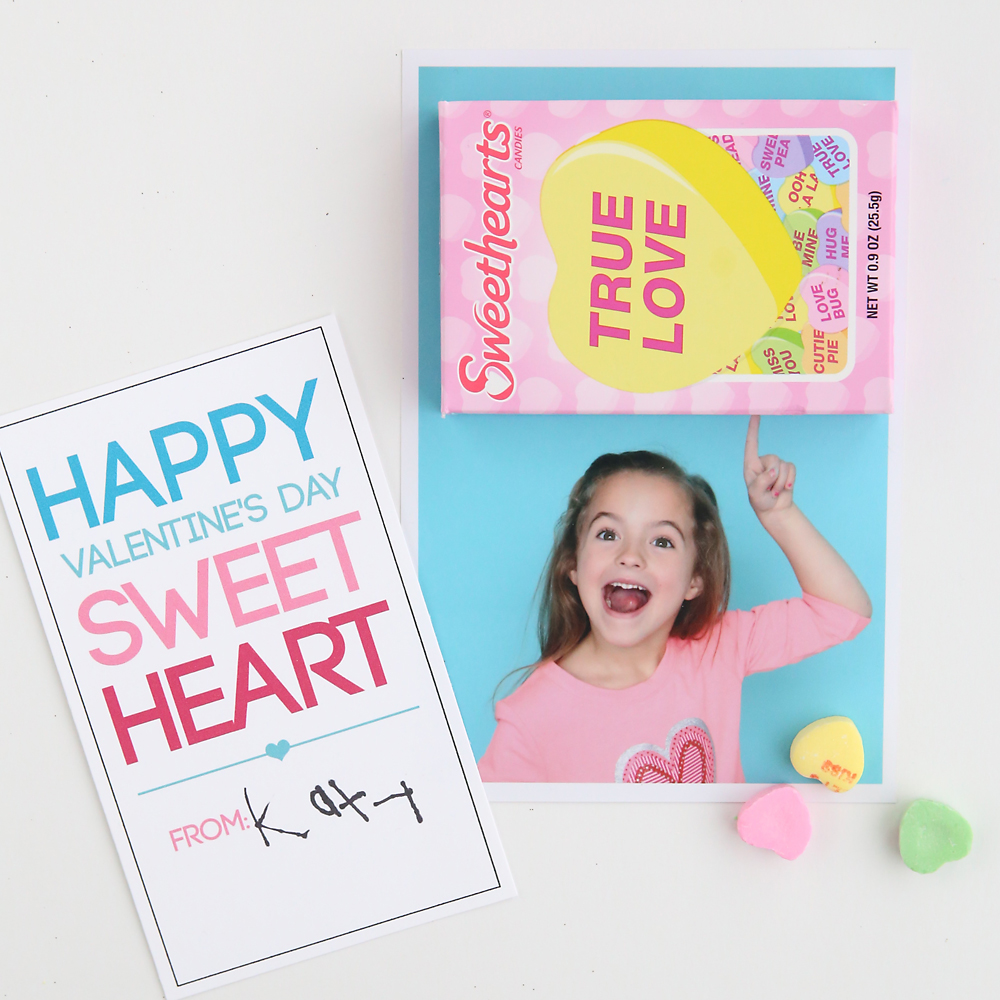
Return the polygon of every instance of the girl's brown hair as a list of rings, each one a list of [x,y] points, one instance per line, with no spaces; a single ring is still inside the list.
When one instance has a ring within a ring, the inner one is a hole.
[[[689,475],[676,462],[658,453],[642,450],[599,456],[572,488],[566,511],[557,523],[554,546],[542,578],[538,626],[541,661],[557,660],[578,645],[590,631],[589,619],[569,574],[575,567],[581,526],[580,519],[601,482],[621,472],[639,472],[663,477],[678,485],[690,499],[695,525],[694,540],[697,553],[694,574],[702,579],[703,589],[697,597],[683,603],[670,634],[682,638],[697,638],[708,632],[726,610],[730,591],[730,566],[729,551],[714,492],[702,477]]]

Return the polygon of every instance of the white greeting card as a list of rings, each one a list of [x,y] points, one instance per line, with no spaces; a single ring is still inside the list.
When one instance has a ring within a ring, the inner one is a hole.
[[[456,704],[394,511],[335,322],[332,318],[0,419],[0,491],[106,814],[167,996],[183,996],[393,930],[513,895],[514,889]]]

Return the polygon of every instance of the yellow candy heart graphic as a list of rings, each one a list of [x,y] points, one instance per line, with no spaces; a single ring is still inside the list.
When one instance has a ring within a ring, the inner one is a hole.
[[[549,325],[555,341],[568,360],[593,379],[627,392],[656,392],[691,385],[730,364],[771,327],[801,280],[801,262],[783,225],[752,178],[729,154],[701,133],[677,123],[650,120],[625,123],[605,131],[563,152],[548,169],[540,193],[541,217],[559,268],[549,299]]]
[[[864,771],[864,752],[862,738],[853,721],[846,717],[834,716],[818,720],[801,729],[793,740],[790,750],[790,760],[796,771],[803,776],[818,780],[835,792],[847,791],[857,783]]]

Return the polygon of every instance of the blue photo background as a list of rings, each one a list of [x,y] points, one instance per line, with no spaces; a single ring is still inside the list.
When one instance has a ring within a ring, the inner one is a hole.
[[[534,597],[556,523],[573,483],[599,453],[640,448],[663,451],[710,482],[718,497],[733,557],[732,608],[746,608],[800,593],[792,571],[749,507],[741,474],[746,417],[716,416],[440,415],[439,160],[437,102],[441,100],[700,99],[820,99],[893,100],[895,72],[890,68],[780,69],[422,67],[419,79],[420,290],[419,493],[419,577],[476,757],[483,754],[494,730],[493,701],[498,683],[513,670],[538,658]],[[797,463],[796,501],[847,560],[870,593],[874,608],[872,624],[855,640],[792,666],[746,679],[743,688],[740,742],[744,774],[749,782],[801,782],[787,759],[790,742],[799,728],[824,715],[848,715],[857,725],[865,742],[865,783],[882,781],[886,519],[888,420],[884,415],[763,417],[760,449]]]

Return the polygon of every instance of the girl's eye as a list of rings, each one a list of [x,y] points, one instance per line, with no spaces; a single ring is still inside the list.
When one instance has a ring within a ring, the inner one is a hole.
[[[670,538],[661,536],[653,540],[653,546],[663,548],[675,548],[673,541]]]
[[[604,528],[597,533],[597,537],[599,540],[612,541],[616,540],[617,536],[614,530],[609,528]]]

